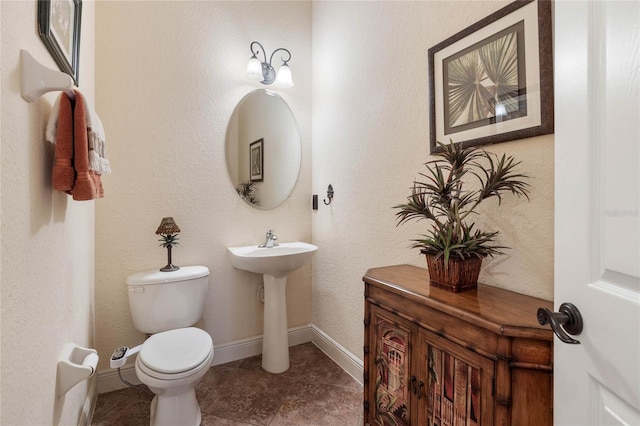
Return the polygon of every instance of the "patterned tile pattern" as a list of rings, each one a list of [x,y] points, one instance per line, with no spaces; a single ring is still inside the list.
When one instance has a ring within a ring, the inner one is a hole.
[[[281,374],[266,373],[261,367],[261,355],[212,367],[195,389],[202,413],[202,426],[216,425],[227,426],[249,425],[296,426],[347,425],[362,426],[362,386],[310,342],[290,348],[290,370]],[[152,395],[129,388],[99,395],[92,426],[140,426],[149,424],[149,409]]]

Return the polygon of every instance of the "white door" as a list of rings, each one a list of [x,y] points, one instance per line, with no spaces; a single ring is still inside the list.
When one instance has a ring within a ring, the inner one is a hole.
[[[568,345],[555,338],[554,411],[555,425],[640,425],[640,105],[640,5],[639,1],[576,1],[556,0],[555,5],[555,242],[555,306],[568,302],[575,304],[582,313],[585,328],[576,338],[581,344]]]

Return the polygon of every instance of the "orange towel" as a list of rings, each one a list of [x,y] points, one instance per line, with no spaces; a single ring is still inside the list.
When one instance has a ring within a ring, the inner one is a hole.
[[[76,95],[74,111],[74,167],[76,171],[76,180],[72,193],[74,200],[90,200],[103,197],[103,193],[100,176],[89,169],[89,149],[87,121],[84,97],[78,90],[73,91]]]
[[[74,186],[75,178],[75,171],[72,164],[73,158],[73,116],[71,102],[68,96],[63,93],[60,99],[60,104],[57,124],[55,154],[55,161],[52,174],[53,188],[70,194]]]
[[[103,190],[100,175],[89,169],[89,149],[87,121],[84,96],[78,90],[75,90],[75,106],[64,92],[61,97],[56,136],[55,162],[52,177],[54,189],[63,191],[73,196],[74,201],[90,200],[103,197]]]

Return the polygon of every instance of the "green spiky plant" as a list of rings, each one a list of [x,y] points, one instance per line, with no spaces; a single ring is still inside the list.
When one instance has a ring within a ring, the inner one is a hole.
[[[451,140],[449,144],[437,143],[443,150],[435,154],[436,159],[425,163],[428,172],[420,173],[421,179],[415,181],[406,203],[394,206],[398,210],[396,214],[397,226],[410,221],[424,219],[432,223],[428,233],[413,241],[412,248],[419,248],[423,254],[429,254],[444,258],[445,268],[450,258],[466,259],[474,257],[481,258],[502,254],[507,247],[498,245],[495,241],[499,231],[488,232],[478,229],[472,221],[473,215],[477,214],[476,208],[484,201],[495,196],[501,205],[503,194],[509,192],[518,197],[524,197],[529,201],[529,184],[523,180],[529,177],[515,170],[522,163],[504,154],[500,157],[477,147],[462,148],[461,144],[455,144]]]
[[[259,202],[254,193],[256,188],[254,183],[250,181],[243,181],[236,186],[236,191],[241,198],[247,200],[251,204],[259,205]]]

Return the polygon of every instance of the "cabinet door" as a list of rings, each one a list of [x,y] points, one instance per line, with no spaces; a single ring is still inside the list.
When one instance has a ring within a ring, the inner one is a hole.
[[[420,365],[420,376],[425,378],[425,391],[417,393],[422,397],[419,408],[419,424],[433,426],[468,426],[493,425],[493,394],[494,362],[432,333],[421,329],[419,334],[420,344],[416,358]]]
[[[368,397],[369,405],[370,423],[377,425],[412,425],[412,405],[410,389],[411,379],[410,373],[412,340],[417,337],[417,327],[411,323],[389,312],[371,305],[370,314],[369,340],[370,344]]]

